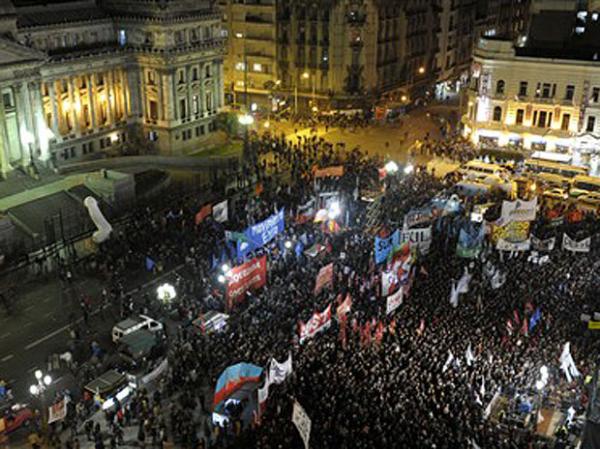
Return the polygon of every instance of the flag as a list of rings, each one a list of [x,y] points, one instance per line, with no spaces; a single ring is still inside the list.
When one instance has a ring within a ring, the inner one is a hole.
[[[214,220],[217,222],[222,223],[228,221],[228,200],[225,200],[221,202],[216,204],[215,204],[212,211]]]
[[[267,375],[266,379],[265,380],[265,385],[257,390],[258,396],[258,403],[259,407],[258,417],[260,417],[266,406],[266,402],[268,398],[269,394],[269,389],[270,383]]]
[[[195,216],[195,224],[198,225],[202,223],[206,217],[210,215],[212,212],[212,204],[205,204]]]
[[[513,313],[514,321],[517,326],[520,325],[521,322],[520,319],[518,312],[515,308],[513,311]]]
[[[576,367],[572,356],[570,352],[570,342],[568,342],[563,346],[563,350],[561,356],[560,355],[561,368],[564,372],[568,382],[571,383],[572,379],[580,376],[580,373]]]
[[[424,319],[421,319],[419,327],[417,330],[417,334],[421,337],[425,329],[425,323]]]
[[[514,328],[513,325],[512,321],[509,318],[506,323],[506,328],[508,335],[510,335],[512,336]]]
[[[450,295],[450,303],[455,309],[458,305],[459,293],[456,282],[452,280],[452,283]]]
[[[383,338],[384,330],[384,328],[383,323],[379,322],[376,329],[375,335],[375,339],[377,344],[380,345]]]
[[[469,284],[472,277],[473,276],[469,273],[467,268],[465,266],[465,270],[458,283],[457,289],[459,294],[460,293],[468,293],[469,289]]]
[[[147,271],[151,271],[154,269],[155,265],[155,264],[154,260],[147,256],[146,255],[145,263],[146,269]]]
[[[281,384],[292,372],[292,357],[291,352],[285,362],[281,363],[277,362],[273,357],[271,360],[269,371],[269,379],[270,383],[275,384]]]
[[[447,369],[448,369],[450,365],[454,360],[455,359],[451,351],[449,349],[448,353],[448,357],[442,369],[443,374]]]
[[[523,335],[528,336],[528,321],[525,317],[522,322],[523,323],[521,328],[521,332]]]
[[[480,389],[480,395],[482,399],[485,399],[485,395],[486,391],[485,386],[485,376],[482,376],[482,381]]]
[[[535,329],[534,328],[540,320],[542,315],[541,316],[541,311],[540,307],[538,307],[533,314],[530,319],[529,328],[531,330]]]
[[[465,356],[466,362],[468,366],[471,366],[473,361],[475,361],[475,357],[473,354],[471,347],[471,343],[470,342],[466,351]]]

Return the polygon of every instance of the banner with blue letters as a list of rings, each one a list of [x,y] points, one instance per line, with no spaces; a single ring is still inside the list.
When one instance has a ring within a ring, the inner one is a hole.
[[[267,244],[275,238],[279,233],[283,232],[285,226],[284,213],[283,207],[280,211],[272,215],[263,221],[247,228],[244,232],[245,239],[237,239],[237,253],[238,259],[243,259],[251,252]]]
[[[396,229],[396,231],[386,238],[375,237],[375,262],[378,264],[383,263],[387,260],[388,256],[393,249],[400,246],[400,231]]]

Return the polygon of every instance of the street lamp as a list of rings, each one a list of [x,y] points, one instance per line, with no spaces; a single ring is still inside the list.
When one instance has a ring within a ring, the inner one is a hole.
[[[249,147],[248,149],[249,143],[249,128],[254,122],[254,117],[248,114],[244,114],[238,117],[238,122],[245,128],[244,135],[244,149],[243,156],[247,158]]]
[[[421,66],[420,68],[419,66],[418,73],[422,75],[425,73],[425,67]]]
[[[157,288],[157,293],[158,299],[162,301],[163,302],[169,302],[175,298],[176,298],[176,291],[174,287],[170,284],[166,283],[161,285]]]
[[[398,167],[397,163],[393,161],[390,161],[386,163],[384,167],[385,171],[389,174],[393,174],[397,172],[398,171]]]
[[[296,81],[295,86],[295,92],[294,90],[295,95],[294,100],[295,98],[294,107],[294,112],[296,116],[298,112],[298,81]],[[306,80],[310,78],[310,74],[306,71],[301,74],[301,79],[302,79]]]
[[[413,165],[409,163],[404,168],[404,173],[408,175],[414,171],[414,167]]]
[[[47,422],[47,412],[45,400],[45,392],[48,387],[52,384],[52,379],[50,375],[44,373],[38,369],[34,374],[36,379],[36,383],[31,385],[29,389],[30,394],[35,397],[40,399],[42,411],[43,421],[44,426]]]

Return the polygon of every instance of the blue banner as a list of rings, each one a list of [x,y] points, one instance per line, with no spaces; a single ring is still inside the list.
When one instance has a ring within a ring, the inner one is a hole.
[[[375,262],[378,264],[385,262],[393,248],[400,246],[400,233],[398,229],[387,238],[375,237]]]
[[[267,244],[275,238],[279,233],[283,232],[285,226],[284,211],[282,208],[280,211],[261,222],[247,228],[244,232],[245,240],[239,239],[237,241],[237,251],[238,259],[243,259],[251,252]]]
[[[460,229],[456,250],[458,257],[467,258],[474,258],[478,257],[481,251],[485,234],[485,226],[482,222],[478,230],[471,222]]]

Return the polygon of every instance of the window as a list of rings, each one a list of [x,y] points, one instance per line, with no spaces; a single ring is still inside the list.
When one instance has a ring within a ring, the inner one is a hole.
[[[594,132],[595,128],[595,116],[588,116],[587,124],[586,129],[587,132]]]
[[[500,120],[501,122],[502,114],[502,109],[500,106],[496,106],[493,111],[493,121],[499,122]]]
[[[205,70],[205,76],[206,78],[210,78],[211,76],[212,68],[211,70],[211,65],[206,65]]]
[[[213,108],[213,97],[212,92],[207,92],[205,96],[205,107],[206,111],[211,112]]]
[[[149,103],[150,115],[150,119],[153,120],[158,120],[158,104],[156,101],[152,100],[151,99]]]
[[[198,137],[205,134],[204,124],[200,126],[196,127],[196,137]]]
[[[575,88],[575,86],[571,85],[567,85],[566,88],[565,95],[565,99],[568,100],[573,100],[574,96]]]
[[[3,104],[5,109],[10,109],[14,108],[14,105],[12,93],[10,91],[6,91],[2,93],[3,99]]]
[[[516,124],[519,125],[523,125],[524,117],[524,109],[518,109],[516,112]]]
[[[180,69],[179,71],[178,69],[178,83],[180,84],[184,84],[185,82],[185,74],[184,70]]]
[[[561,124],[561,130],[566,131],[570,130],[569,129],[570,121],[570,114],[563,114]]]
[[[527,92],[528,84],[526,81],[521,81],[519,85],[519,96],[527,96]]]
[[[155,83],[155,75],[154,70],[148,70],[147,73],[147,83],[150,85],[154,85]]]
[[[496,94],[504,94],[505,88],[505,81],[503,80],[498,80],[498,81],[496,85]]]
[[[180,102],[180,118],[185,119],[187,116],[186,102],[185,99],[181,99]]]
[[[100,73],[101,74],[97,74],[97,78],[96,82],[97,86],[103,86],[104,84],[104,75]],[[65,90],[63,92],[67,90],[65,88]]]
[[[126,31],[122,29],[118,31],[118,41],[120,46],[125,46],[127,42]]]
[[[194,81],[198,80],[198,70],[195,66],[192,70],[192,80]]]
[[[550,98],[550,93],[551,85],[548,83],[544,83],[542,87],[542,98]]]
[[[154,142],[158,140],[158,133],[155,131],[150,131],[148,135],[149,140]]]
[[[185,33],[183,30],[179,30],[175,32],[175,40],[176,44],[180,44],[184,42],[185,38]]]
[[[536,88],[535,96],[538,97],[541,95],[541,83],[537,83]]]
[[[600,99],[600,88],[596,87],[594,87],[592,93],[592,101],[597,104]]]
[[[244,71],[245,69],[245,63],[243,62],[236,62],[235,67],[236,70],[240,71]]]
[[[199,100],[197,95],[194,95],[192,98],[192,110],[195,115],[199,114]]]
[[[262,72],[263,70],[262,64],[258,63],[254,63],[253,66],[253,71],[256,72]],[[209,75],[208,75],[206,76],[211,76]]]
[[[540,111],[538,117],[538,125],[536,125],[540,128],[544,128],[546,127],[547,115],[548,115],[546,111]]]

